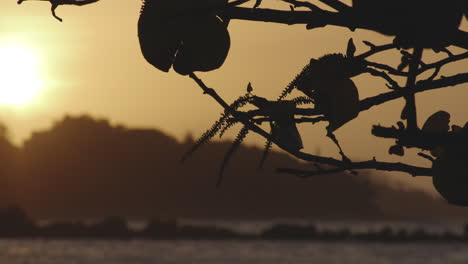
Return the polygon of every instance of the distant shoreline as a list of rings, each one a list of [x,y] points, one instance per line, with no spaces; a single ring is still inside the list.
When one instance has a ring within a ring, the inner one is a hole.
[[[318,241],[323,242],[350,241],[403,243],[414,242],[468,242],[468,223],[464,226],[462,234],[457,234],[447,231],[440,233],[431,233],[421,228],[409,231],[404,228],[394,228],[387,226],[375,231],[371,230],[364,232],[352,232],[350,228],[345,227],[337,230],[318,229],[315,225],[277,224],[263,230],[257,234],[238,232],[225,227],[188,225],[179,223],[175,220],[164,220],[156,218],[152,219],[140,230],[131,229],[126,218],[117,216],[110,217],[92,224],[86,224],[81,221],[67,221],[55,222],[44,225],[39,225],[26,214],[20,207],[10,206],[4,210],[0,210],[0,239],[90,239],[113,240],[135,240],[139,239],[154,240],[220,240],[255,241],[261,240],[266,241],[280,241],[284,240],[295,241]]]

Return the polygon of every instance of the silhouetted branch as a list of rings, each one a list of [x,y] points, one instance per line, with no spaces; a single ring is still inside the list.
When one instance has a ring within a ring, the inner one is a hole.
[[[435,68],[440,68],[445,65],[449,63],[461,60],[468,58],[468,52],[466,52],[461,54],[449,56],[448,58],[429,64],[426,65],[418,70],[418,74],[420,74],[428,70]]]
[[[228,6],[236,6],[241,5],[245,3],[251,1],[249,0],[238,0],[228,3]]]
[[[308,8],[312,11],[317,12],[322,12],[323,10],[315,5],[309,2],[304,1],[290,0],[281,0],[281,1],[292,4],[295,7],[304,7]]]
[[[356,15],[351,12],[331,12],[324,10],[320,12],[300,11],[287,11],[257,8],[253,13],[250,8],[236,7],[228,7],[225,11],[225,15],[231,19],[236,19],[252,21],[268,22],[285,24],[289,25],[298,24],[306,24],[308,29],[319,26],[334,25],[348,28],[353,30],[357,28],[370,30],[378,32],[385,32],[389,34],[384,25],[377,23],[369,23],[369,21],[362,21],[356,18]],[[453,39],[449,39],[452,44],[462,48],[468,49],[468,32],[458,30],[453,34]],[[395,35],[398,32],[394,32]]]
[[[388,72],[389,74],[397,76],[408,76],[408,73],[406,72],[400,71],[388,65],[383,64],[374,62],[366,61],[366,65],[376,68],[384,70]]]
[[[468,73],[462,73],[453,76],[447,77],[443,77],[439,79],[427,82],[419,82],[414,85],[412,89],[402,89],[380,94],[378,95],[361,100],[360,105],[360,112],[370,109],[371,107],[379,105],[389,101],[397,99],[403,97],[407,93],[415,93],[452,86],[468,82]]]
[[[378,162],[374,160],[363,162],[352,162],[348,160],[339,160],[332,158],[314,155],[296,150],[292,150],[273,138],[271,134],[265,131],[251,122],[251,120],[242,113],[235,111],[231,111],[226,102],[218,95],[214,89],[208,88],[193,72],[189,76],[196,81],[197,84],[201,87],[204,92],[212,97],[230,113],[233,117],[238,119],[242,123],[244,124],[245,128],[258,134],[270,141],[274,143],[279,147],[297,158],[306,161],[313,162],[335,166],[342,170],[367,169],[375,169],[389,171],[397,171],[406,172],[414,176],[432,175],[431,170],[426,168],[422,168],[400,163],[396,163]]]
[[[370,50],[360,55],[356,56],[356,58],[360,59],[364,59],[373,55],[380,52],[396,48],[396,45],[392,43],[379,46],[373,44],[367,41],[363,41],[363,43],[369,47],[370,47]]]
[[[59,5],[73,5],[80,6],[87,5],[96,2],[100,0],[33,0],[36,1],[46,1],[51,3],[51,10],[53,17],[60,21],[60,22],[64,21],[59,17],[56,15],[56,10]],[[25,1],[34,1],[32,0],[18,0],[16,4],[21,4]]]
[[[303,117],[301,118],[295,118],[295,123],[310,123],[314,124],[318,122],[325,121],[327,120],[323,117],[309,118]],[[268,122],[275,121],[270,118],[266,117],[267,118],[257,118],[253,119],[253,122],[257,124],[260,124],[264,122]]]
[[[406,93],[418,93],[430,90],[438,89],[451,86],[454,86],[468,82],[468,73],[463,73],[455,75],[441,78],[436,80],[426,81],[420,81],[416,84],[409,91],[405,89],[400,89],[385,93],[380,94],[375,96],[364,99],[360,101],[360,112],[365,111],[371,108],[393,100],[398,99],[405,96]],[[319,110],[312,108],[297,108],[294,115],[311,116],[317,116],[323,114]],[[262,109],[250,110],[252,111],[245,112],[245,115],[249,117],[264,116],[268,115]]]
[[[410,130],[418,130],[417,122],[417,118],[415,97],[415,93],[406,93],[405,96],[406,104],[403,109],[401,114],[401,118],[407,120],[407,128]],[[414,89],[414,87],[418,73],[418,68],[421,61],[423,50],[422,48],[415,48],[409,65],[409,71],[406,85],[404,89],[406,90],[410,90]]]
[[[374,76],[380,77],[386,80],[390,85],[388,86],[387,87],[393,90],[396,90],[401,88],[399,84],[388,75],[384,72],[375,70],[376,69],[368,68],[367,67],[366,72],[367,72]]]
[[[368,169],[374,169],[384,171],[391,171],[404,172],[409,174],[414,177],[419,176],[432,176],[433,172],[431,168],[427,168],[414,166],[402,163],[397,163],[381,162],[374,160],[368,160],[370,161],[356,162],[349,163],[346,167],[342,167],[327,169],[321,169],[312,171],[292,169],[288,168],[278,168],[276,172],[291,174],[295,175],[299,177],[303,178],[326,174],[330,174],[337,173],[349,170]]]
[[[347,11],[351,9],[351,7],[350,7],[338,0],[318,0],[321,2],[333,8],[338,11],[342,12]]]
[[[468,139],[466,135],[462,133],[448,132],[433,132],[420,130],[412,131],[404,130],[393,127],[374,126],[371,132],[376,137],[398,139],[398,144],[410,148],[418,148],[426,150],[430,150],[438,146],[447,145],[458,145],[467,143]]]

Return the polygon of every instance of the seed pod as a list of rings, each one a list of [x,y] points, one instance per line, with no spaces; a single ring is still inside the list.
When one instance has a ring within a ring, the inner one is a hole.
[[[205,0],[201,1],[181,0],[145,0],[138,23],[138,33],[142,54],[147,61],[159,70],[168,72],[172,65],[179,74],[187,74],[194,71],[210,71],[218,68],[225,62],[230,46],[230,38],[226,26],[216,14],[221,9],[225,6],[227,0]]]
[[[433,184],[435,188],[449,203],[460,206],[468,206],[468,155],[460,155],[448,154],[438,158],[433,164],[434,175],[433,176]]]
[[[340,54],[330,54],[316,60],[312,59],[309,65],[303,70],[295,84],[298,89],[315,101],[315,107],[326,117],[329,122],[328,130],[334,131],[357,116],[360,110],[358,89],[350,78],[364,72],[364,67],[360,60],[344,56]]]

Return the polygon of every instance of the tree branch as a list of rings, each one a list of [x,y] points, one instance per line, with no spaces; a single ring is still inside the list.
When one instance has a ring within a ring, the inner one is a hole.
[[[468,82],[468,73],[463,73],[448,77],[443,77],[437,80],[429,81],[421,81],[414,85],[412,89],[402,89],[380,94],[373,97],[371,97],[361,100],[360,105],[360,111],[364,111],[369,109],[374,106],[382,104],[389,101],[397,99],[403,97],[407,93],[417,93],[430,90],[466,83]]]
[[[309,29],[313,27],[331,25],[349,28],[353,30],[357,28],[371,30],[379,33],[384,32],[391,35],[396,35],[398,32],[388,32],[384,25],[370,21],[362,21],[351,9],[347,12],[331,12],[324,10],[321,12],[299,11],[287,11],[257,8],[253,13],[250,8],[237,7],[226,7],[225,14],[228,18],[253,21],[279,23],[288,25],[299,24],[311,25]],[[450,41],[452,44],[462,48],[468,49],[468,33],[458,29]]]
[[[349,170],[368,169],[374,169],[382,171],[406,172],[414,177],[419,176],[432,176],[433,172],[431,168],[427,168],[414,166],[402,163],[397,163],[381,162],[374,160],[370,160],[368,161],[358,162],[354,162],[350,163],[345,167],[341,167],[329,169],[321,169],[312,171],[292,169],[288,168],[278,168],[276,172],[291,174],[293,174],[299,177],[304,178],[325,174],[330,174],[337,173]]]
[[[466,52],[461,54],[450,56],[447,58],[430,64],[426,64],[423,68],[422,66],[418,71],[418,74],[420,74],[428,70],[436,68],[440,68],[445,65],[449,63],[461,60],[468,58],[468,52]]]
[[[258,134],[271,141],[281,148],[297,158],[302,160],[335,166],[338,168],[333,169],[333,172],[358,169],[374,169],[386,171],[396,171],[405,172],[415,176],[420,176],[424,175],[429,176],[433,174],[430,168],[423,168],[401,163],[378,162],[374,160],[362,162],[355,162],[338,160],[333,158],[317,156],[299,151],[288,149],[288,147],[283,145],[274,138],[268,133],[259,127],[252,123],[250,119],[243,113],[231,110],[226,102],[218,95],[214,89],[208,88],[193,72],[189,76],[201,87],[205,94],[209,95],[217,101],[227,111],[235,118],[245,125],[248,129]],[[444,85],[453,82],[453,78],[459,79],[461,77],[453,76],[452,79],[446,78],[438,82],[444,81]],[[468,78],[468,74],[462,74],[462,77]],[[317,173],[315,172],[306,172],[302,174]],[[395,91],[390,93],[395,93],[401,91]],[[437,80],[430,83],[437,82]],[[399,95],[400,98],[403,95]],[[286,172],[285,170],[280,172]]]

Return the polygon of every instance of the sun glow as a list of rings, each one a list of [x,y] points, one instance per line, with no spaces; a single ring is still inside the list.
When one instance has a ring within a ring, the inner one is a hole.
[[[42,82],[39,70],[40,70],[40,63],[39,59],[33,51],[25,46],[23,46],[11,43],[8,44],[0,45],[0,104],[14,106],[22,106],[31,102],[38,94],[42,88]]]

